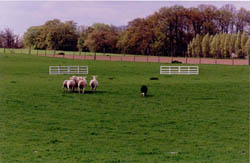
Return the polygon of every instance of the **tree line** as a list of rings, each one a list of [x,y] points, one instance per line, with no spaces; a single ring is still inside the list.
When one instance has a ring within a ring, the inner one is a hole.
[[[120,53],[144,55],[177,56],[206,56],[210,57],[215,56],[220,58],[230,55],[216,50],[205,54],[201,51],[197,50],[196,44],[197,40],[203,41],[203,39],[207,40],[207,36],[213,44],[217,44],[219,39],[224,45],[225,40],[231,39],[236,36],[240,35],[242,38],[243,32],[247,39],[250,34],[250,11],[243,8],[238,10],[232,5],[228,4],[218,8],[212,5],[202,5],[195,7],[186,8],[182,6],[177,5],[170,7],[164,7],[152,14],[144,18],[137,18],[129,22],[127,26],[118,27],[101,23],[96,23],[91,26],[79,26],[73,21],[62,22],[57,19],[47,21],[46,23],[40,26],[35,26],[28,28],[23,37],[23,41],[26,47],[37,49],[44,49],[65,50],[76,51],[74,50],[108,53]],[[247,55],[241,46],[241,50],[228,50],[226,53],[234,53],[240,57]],[[212,45],[210,48],[213,49]]]
[[[245,32],[242,33],[238,32],[238,34],[230,34],[222,33],[214,35],[205,34],[207,35],[201,37],[198,33],[196,36],[188,45],[188,48],[187,53],[189,57],[202,57],[223,58],[230,58],[235,57],[240,58],[244,58],[248,55],[250,55],[250,39]]]

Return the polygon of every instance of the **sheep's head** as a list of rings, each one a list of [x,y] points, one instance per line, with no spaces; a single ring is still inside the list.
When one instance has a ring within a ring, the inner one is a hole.
[[[92,76],[94,80],[95,79],[96,81],[97,77],[98,76]]]
[[[70,77],[71,80],[74,80],[78,77],[75,76]]]

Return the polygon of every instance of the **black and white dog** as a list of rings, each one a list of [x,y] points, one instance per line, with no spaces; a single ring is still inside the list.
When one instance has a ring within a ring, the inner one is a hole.
[[[147,86],[143,85],[142,84],[141,90],[142,96],[146,96],[147,94]]]

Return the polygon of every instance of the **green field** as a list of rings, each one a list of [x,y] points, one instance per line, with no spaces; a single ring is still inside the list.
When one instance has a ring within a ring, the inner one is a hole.
[[[15,54],[0,54],[0,162],[25,162],[50,162],[54,163],[89,162],[202,162],[248,163],[249,153],[248,139],[249,131],[249,66],[200,65],[200,75],[189,75],[176,76],[159,75],[159,63],[145,63],[123,62],[71,60],[60,58],[53,58]],[[90,87],[87,88],[87,94],[81,95],[76,93],[66,94],[62,92],[61,87],[63,80],[68,78],[68,75],[49,76],[48,71],[49,65],[84,65],[89,66],[88,82],[92,75],[98,75],[99,85],[96,93],[90,93]],[[144,98],[139,94],[141,84],[147,84],[149,91],[149,96]],[[151,77],[156,77],[160,80],[150,80]]]
[[[81,54],[80,55],[78,51],[67,51],[55,50],[57,51],[51,50],[38,50],[32,49],[30,52],[31,55],[53,55],[55,52],[55,54],[64,53],[66,55],[74,55],[89,56],[93,56],[95,53],[93,52],[81,52]],[[3,49],[5,48],[0,48],[0,53],[13,54],[29,54],[29,49],[27,48],[19,49],[9,48]],[[104,56],[102,55],[111,56],[123,56],[125,55],[134,56],[136,55],[128,54],[123,54],[107,53],[96,53],[97,57],[98,56]],[[144,56],[142,55],[141,55],[139,56]]]

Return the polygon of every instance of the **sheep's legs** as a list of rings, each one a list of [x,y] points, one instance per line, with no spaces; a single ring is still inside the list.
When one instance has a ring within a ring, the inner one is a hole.
[[[67,93],[68,92],[68,88],[67,87],[63,87],[63,89],[62,89],[64,93]]]

